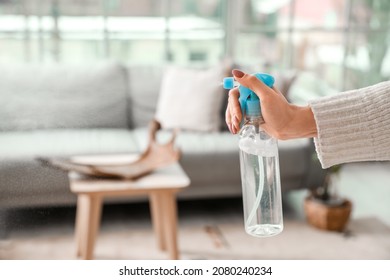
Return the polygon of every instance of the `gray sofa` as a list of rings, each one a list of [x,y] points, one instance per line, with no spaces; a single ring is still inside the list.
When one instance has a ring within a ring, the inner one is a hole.
[[[103,63],[98,65],[81,67],[58,65],[41,67],[37,66],[0,66],[0,100],[1,104],[0,117],[0,208],[72,205],[76,200],[74,195],[70,192],[66,174],[61,171],[41,166],[35,159],[38,156],[65,156],[85,154],[120,153],[140,153],[145,149],[147,140],[147,125],[154,115],[164,67],[138,66],[127,67],[114,63]],[[184,131],[178,135],[177,144],[182,150],[181,165],[191,179],[191,186],[179,195],[179,199],[239,196],[241,191],[237,138],[229,133],[224,127],[219,132],[207,133]],[[312,187],[318,185],[322,180],[324,173],[315,159],[313,162],[313,145],[310,139],[279,141],[281,179],[283,190]]]

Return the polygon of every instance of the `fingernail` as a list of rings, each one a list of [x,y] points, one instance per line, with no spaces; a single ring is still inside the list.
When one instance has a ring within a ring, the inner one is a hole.
[[[233,69],[235,70],[232,70],[232,74],[236,77],[238,78],[242,78],[245,74],[245,73],[237,69]]]

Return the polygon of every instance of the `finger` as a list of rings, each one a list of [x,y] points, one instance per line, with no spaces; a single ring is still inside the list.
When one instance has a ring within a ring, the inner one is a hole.
[[[238,132],[240,127],[240,124],[242,117],[241,107],[239,101],[239,92],[237,88],[235,88],[229,91],[229,97],[228,104],[229,102],[230,115],[232,123],[232,130],[234,134]]]
[[[235,88],[229,91],[229,96],[228,100],[230,111],[232,118],[236,117],[239,121],[241,120],[242,116],[241,107],[239,101],[239,96],[240,96],[239,92],[237,88]]]
[[[227,125],[230,132],[233,133],[232,128],[232,123],[230,111],[229,104],[228,106],[225,113],[225,121]]]

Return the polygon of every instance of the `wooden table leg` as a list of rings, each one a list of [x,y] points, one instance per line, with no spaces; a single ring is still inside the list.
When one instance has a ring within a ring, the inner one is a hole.
[[[81,256],[85,255],[85,252],[82,252],[83,242],[83,237],[82,233],[86,230],[82,226],[85,225],[85,221],[89,218],[83,216],[87,213],[86,212],[84,208],[86,204],[82,202],[85,200],[82,195],[78,195],[77,198],[76,216],[75,227],[75,234],[76,254],[77,258],[81,257]]]
[[[160,211],[162,211],[163,219],[163,227],[165,239],[170,257],[170,259],[175,260],[179,259],[179,256],[177,242],[177,207],[176,202],[175,193],[171,191],[164,191],[159,194],[161,199],[162,206]]]
[[[81,206],[80,209],[77,209],[77,223],[76,236],[78,243],[78,251],[82,259],[88,260],[93,258],[93,253],[97,232],[100,224],[102,201],[101,196],[94,194],[79,194],[79,199],[78,207]]]
[[[154,192],[149,194],[149,201],[151,216],[153,226],[157,240],[159,248],[164,251],[167,249],[166,244],[166,239],[164,234],[165,234],[163,226],[163,212],[161,211],[162,203],[160,195]]]

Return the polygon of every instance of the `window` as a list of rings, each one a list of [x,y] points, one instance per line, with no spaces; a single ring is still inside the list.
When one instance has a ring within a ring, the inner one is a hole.
[[[215,0],[202,1],[188,0],[141,0],[31,0],[9,1],[1,0],[0,5],[0,62],[24,61],[29,62],[86,62],[109,58],[119,60],[126,63],[140,64],[160,64],[167,61],[179,64],[206,63],[213,63],[222,58],[224,50],[224,43],[223,14],[225,1]]]
[[[166,62],[185,65],[212,64],[227,56],[242,65],[250,64],[265,71],[283,69],[295,69],[315,73],[333,87],[342,90],[365,86],[390,78],[390,0],[323,0],[319,1],[305,0],[141,0],[0,0],[0,63],[9,62],[89,62],[105,59],[115,59],[127,64],[162,64]]]
[[[271,66],[278,69],[295,69],[314,72],[332,86],[341,90],[356,88],[365,86],[388,79],[390,75],[390,54],[389,50],[390,30],[390,2],[386,0],[323,0],[319,1],[305,0],[246,0],[239,3],[240,16],[238,23],[238,33],[235,50],[237,60],[242,63],[255,62],[261,67]]]

